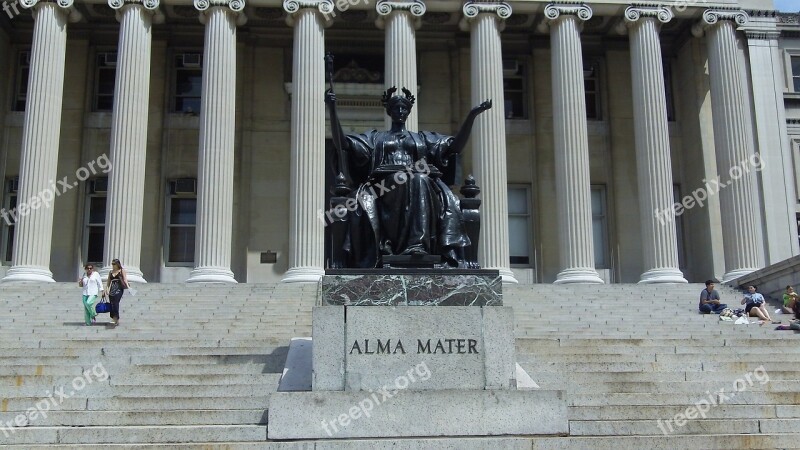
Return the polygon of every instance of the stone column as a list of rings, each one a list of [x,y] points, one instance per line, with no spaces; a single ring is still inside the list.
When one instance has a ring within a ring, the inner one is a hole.
[[[590,172],[582,52],[580,36],[581,22],[591,18],[592,12],[588,6],[579,4],[567,5],[548,4],[544,12],[550,28],[551,49],[556,192],[558,206],[559,248],[561,270],[554,283],[604,283],[594,268],[594,257],[591,206]]]
[[[705,31],[707,44],[717,171],[723,179],[722,184],[728,183],[719,192],[722,230],[726,272],[722,281],[729,281],[764,267],[764,259],[760,228],[761,219],[757,190],[755,171],[750,165],[755,151],[746,131],[752,127],[750,113],[745,106],[743,95],[747,95],[738,56],[736,32],[736,24],[745,25],[749,18],[744,11],[732,10],[705,10],[702,21],[692,29],[697,37]],[[742,170],[734,173],[736,165]]]
[[[121,22],[118,49],[112,122],[110,158],[113,165],[109,177],[109,187],[104,252],[105,267],[100,272],[104,278],[111,269],[110,262],[115,258],[120,259],[130,281],[146,283],[140,268],[147,140],[152,30],[153,16],[159,5],[159,0],[149,0],[145,3],[129,0],[109,0],[109,6],[117,11],[117,18]]]
[[[407,0],[403,1],[381,0],[375,5],[379,16],[375,23],[380,29],[385,29],[385,88],[396,86],[398,91],[405,86],[416,98],[417,92],[417,65],[415,31],[420,25],[420,17],[426,12],[426,5],[420,0]],[[409,131],[418,131],[418,108],[412,108],[405,125]],[[386,115],[385,120],[388,130],[391,125],[391,119]]]
[[[234,156],[236,66],[236,26],[244,23],[245,16],[240,14],[244,7],[244,0],[194,0],[194,5],[200,12],[200,19],[205,25],[201,114],[200,119],[200,141],[198,171],[197,229],[195,247],[196,265],[187,282],[223,282],[236,283],[231,270]]]
[[[325,88],[324,69],[324,31],[322,14],[330,14],[334,7],[332,0],[284,0],[283,7],[290,14],[286,22],[294,28],[291,122],[290,229],[289,269],[282,282],[317,282],[324,273],[324,223],[318,217],[317,211],[324,211],[325,117],[324,92]]]
[[[2,281],[36,281],[53,282],[52,273],[49,269],[53,229],[53,201],[58,160],[66,50],[67,22],[80,20],[80,15],[71,8],[74,0],[62,0],[57,3],[37,0],[21,0],[22,7],[33,9],[34,24],[30,71],[24,120],[21,155],[20,178],[13,257],[13,264]],[[78,181],[70,180],[77,187]],[[51,198],[47,202],[42,199]]]
[[[625,20],[630,36],[632,87],[640,217],[642,234],[642,247],[645,272],[641,276],[640,283],[687,283],[679,268],[676,231],[673,209],[673,187],[666,100],[664,86],[663,65],[659,34],[660,24],[669,22],[673,17],[671,10],[665,7],[642,7],[630,6],[624,11]]]
[[[472,132],[472,155],[474,175],[482,190],[481,229],[478,258],[482,269],[498,269],[505,283],[518,283],[510,269],[510,259],[508,229],[508,203],[504,101],[501,42],[500,35],[504,20],[512,15],[511,5],[503,2],[481,3],[469,1],[463,7],[462,28],[471,32],[471,99],[473,107],[490,98],[494,106],[477,117]]]

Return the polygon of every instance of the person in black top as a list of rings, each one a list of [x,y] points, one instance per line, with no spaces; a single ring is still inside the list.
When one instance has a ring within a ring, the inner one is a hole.
[[[111,323],[116,326],[119,322],[119,306],[124,290],[130,287],[128,283],[126,274],[119,260],[115,258],[112,262],[112,269],[109,273],[107,287],[108,296],[111,304],[111,309],[110,313],[111,319]]]

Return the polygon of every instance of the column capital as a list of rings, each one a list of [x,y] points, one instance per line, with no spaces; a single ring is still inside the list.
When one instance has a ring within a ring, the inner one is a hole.
[[[245,24],[247,20],[246,16],[243,12],[245,5],[245,0],[193,0],[194,7],[200,12],[199,19],[202,24],[205,24],[207,19],[207,12],[209,8],[218,7],[228,8],[228,12],[229,12],[235,15],[236,20],[235,22],[237,26],[241,26]]]
[[[703,12],[702,19],[692,26],[692,34],[697,37],[702,37],[706,29],[719,23],[719,21],[734,21],[737,25],[742,26],[746,25],[749,20],[749,16],[744,10],[736,9],[708,9]]]
[[[31,9],[38,5],[49,3],[53,3],[63,10],[68,16],[69,22],[76,23],[82,19],[82,14],[74,8],[74,0],[19,0],[20,5],[27,9]]]
[[[573,15],[582,21],[586,21],[590,19],[593,13],[591,8],[586,4],[567,4],[549,3],[544,9],[544,14],[547,22],[553,22],[563,15]]]
[[[615,29],[619,34],[626,34],[628,29],[636,26],[644,22],[641,18],[648,19],[654,19],[661,23],[667,23],[673,19],[674,15],[670,8],[663,6],[655,6],[633,5],[626,8],[623,15],[625,17],[616,24]]]
[[[310,8],[315,9],[326,17],[331,15],[335,15],[334,10],[335,9],[333,0],[283,0],[283,8],[288,14],[286,21],[287,25],[293,26],[295,21],[293,17],[303,9]]]
[[[121,9],[124,5],[140,5],[149,11],[153,11],[157,10],[160,4],[160,0],[108,0],[108,5],[113,9],[117,10]]]
[[[463,5],[462,10],[464,16],[460,22],[460,28],[464,31],[469,31],[469,23],[483,13],[496,15],[496,18],[500,23],[501,32],[504,25],[504,20],[509,18],[512,14],[512,9],[511,5],[505,2],[480,2],[469,0]]]
[[[376,4],[376,10],[379,15],[375,22],[378,28],[383,29],[385,24],[386,17],[396,11],[406,11],[414,17],[413,21],[414,27],[418,29],[421,24],[420,18],[425,14],[427,8],[425,4],[422,0],[379,0]]]
[[[154,23],[163,23],[164,19],[163,13],[159,10],[160,0],[108,0],[108,5],[116,11],[116,18],[119,22],[121,19],[121,14],[123,7],[130,5],[131,6],[141,6],[148,12],[152,14]]]

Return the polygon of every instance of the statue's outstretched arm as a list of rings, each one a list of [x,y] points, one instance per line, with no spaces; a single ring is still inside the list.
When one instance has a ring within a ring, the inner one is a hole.
[[[483,102],[479,105],[471,109],[460,129],[454,139],[450,147],[449,153],[461,153],[468,140],[476,117],[480,114],[492,107],[492,100],[490,99]]]
[[[331,125],[332,137],[333,144],[337,151],[341,153],[343,151],[349,149],[349,141],[345,139],[345,135],[341,126],[336,108],[336,96],[331,89],[328,89],[325,94],[325,102],[328,107]]]

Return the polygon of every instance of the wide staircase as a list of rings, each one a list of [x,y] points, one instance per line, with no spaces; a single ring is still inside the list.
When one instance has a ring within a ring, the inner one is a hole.
[[[125,295],[119,327],[106,326],[108,314],[101,315],[95,326],[84,326],[79,289],[74,283],[0,285],[0,447],[89,449],[113,445],[124,448],[329,449],[413,448],[454,449],[601,449],[800,448],[800,337],[792,331],[775,331],[775,325],[738,325],[696,312],[701,285],[505,286],[505,303],[515,309],[518,361],[542,389],[564,389],[569,407],[570,436],[532,437],[377,440],[282,442],[267,441],[267,410],[270,394],[275,391],[291,337],[311,335],[311,310],[318,290],[315,285],[254,284],[228,285],[137,285],[137,296]],[[741,294],[719,286],[724,302],[737,308]],[[772,314],[786,325],[790,316]]]

